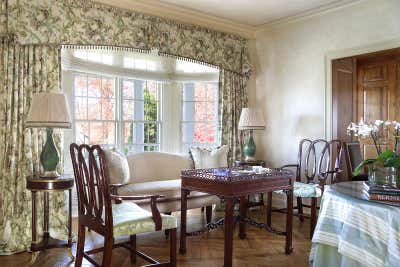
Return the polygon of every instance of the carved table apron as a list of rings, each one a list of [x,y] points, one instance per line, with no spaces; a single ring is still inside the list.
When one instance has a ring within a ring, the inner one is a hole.
[[[181,221],[180,250],[181,255],[186,253],[186,237],[199,234],[200,233],[217,227],[224,224],[225,237],[224,238],[224,267],[232,267],[233,238],[233,231],[235,222],[239,221],[239,236],[242,240],[246,237],[245,228],[246,223],[266,230],[272,232],[286,236],[285,253],[289,255],[292,251],[292,228],[293,186],[295,178],[293,172],[288,170],[284,170],[274,169],[269,172],[264,174],[244,173],[238,172],[238,169],[220,168],[216,169],[206,169],[188,170],[182,171],[181,176],[182,183],[181,190]],[[273,230],[267,225],[263,223],[258,223],[247,217],[247,195],[276,191],[278,190],[285,190],[287,197],[287,206],[286,231],[282,232]],[[225,215],[224,219],[217,222],[209,224],[202,230],[192,233],[186,233],[187,205],[187,197],[191,191],[198,191],[216,195],[225,201]],[[234,217],[233,211],[234,205],[236,200],[240,200],[240,216]]]

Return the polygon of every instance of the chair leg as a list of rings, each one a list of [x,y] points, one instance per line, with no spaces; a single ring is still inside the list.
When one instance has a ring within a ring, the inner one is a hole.
[[[301,197],[297,197],[297,203],[299,218],[299,219],[302,223],[304,221],[303,210],[302,199]]]
[[[172,267],[176,267],[177,263],[177,244],[176,240],[177,230],[175,227],[174,229],[170,229],[170,266]]]
[[[131,253],[131,264],[135,264],[136,262],[136,235],[131,235],[130,237]]]
[[[110,267],[111,265],[112,253],[113,245],[114,241],[112,236],[106,234],[104,244],[103,258],[102,265],[104,267]]]
[[[207,224],[211,223],[212,217],[212,206],[206,206],[206,220]]]
[[[82,264],[84,250],[85,238],[85,228],[83,225],[79,225],[78,234],[78,239],[77,244],[76,255],[75,266],[80,267]]]
[[[267,224],[270,228],[271,227],[271,223],[272,209],[272,192],[268,192],[267,195],[267,199],[266,214]]]
[[[163,232],[165,233],[165,238],[168,239],[169,235],[169,229],[167,229]],[[170,215],[173,213],[171,212],[165,212],[165,214]]]
[[[317,220],[317,198],[313,197],[312,199],[311,197],[311,210],[310,227],[310,239],[312,239],[312,238],[316,224]]]

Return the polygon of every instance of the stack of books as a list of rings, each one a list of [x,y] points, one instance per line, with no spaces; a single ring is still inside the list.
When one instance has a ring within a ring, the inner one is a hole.
[[[366,182],[363,182],[363,192],[370,200],[387,201],[400,202],[400,188],[388,185],[371,185],[368,181],[364,181]]]

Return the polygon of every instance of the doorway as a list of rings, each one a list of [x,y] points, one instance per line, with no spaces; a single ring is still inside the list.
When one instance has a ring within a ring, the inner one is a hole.
[[[400,48],[397,48],[332,60],[332,123],[333,137],[341,140],[345,142],[352,142],[353,137],[347,134],[347,126],[352,122],[357,122],[362,119],[366,122],[371,122],[378,120],[400,121]],[[376,157],[376,152],[371,141],[367,141],[361,143],[361,152],[363,158],[367,158]]]

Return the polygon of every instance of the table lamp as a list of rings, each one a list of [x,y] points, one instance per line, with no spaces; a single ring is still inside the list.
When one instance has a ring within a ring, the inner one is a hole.
[[[248,130],[249,132],[248,138],[244,145],[243,149],[244,161],[255,161],[255,157],[256,147],[253,137],[253,130],[265,130],[265,124],[264,119],[261,112],[253,108],[243,108],[241,112],[238,128],[240,130]]]
[[[71,120],[66,96],[62,93],[38,93],[33,95],[30,109],[25,126],[28,128],[46,128],[46,142],[42,150],[40,157],[40,161],[43,168],[43,173],[40,174],[41,177],[56,178],[60,176],[56,169],[60,159],[57,149],[55,146],[53,138],[53,128],[71,128]]]

